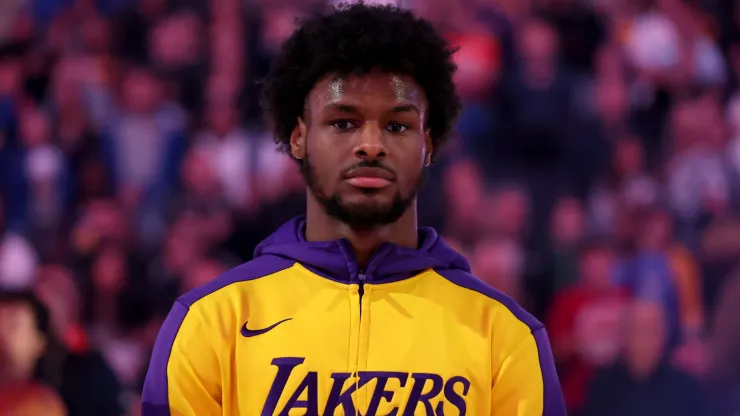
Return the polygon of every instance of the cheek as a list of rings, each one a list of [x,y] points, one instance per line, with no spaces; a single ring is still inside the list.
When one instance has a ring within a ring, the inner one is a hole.
[[[21,327],[7,333],[7,337],[1,341],[3,351],[4,349],[10,358],[15,361],[26,361],[27,358],[34,354],[36,350],[33,334],[29,331],[24,331]]]
[[[322,187],[334,187],[334,183],[338,180],[340,171],[347,166],[348,160],[351,160],[351,149],[345,149],[340,144],[318,138],[309,137],[306,148],[307,162],[314,177],[315,182]]]
[[[403,171],[403,178],[406,178],[401,182],[401,186],[405,189],[410,191],[414,189],[418,186],[422,176],[424,167],[423,166],[423,161],[416,161],[412,163],[406,163],[402,165]]]

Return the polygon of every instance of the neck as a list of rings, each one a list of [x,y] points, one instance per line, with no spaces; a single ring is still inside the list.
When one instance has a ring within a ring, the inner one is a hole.
[[[307,241],[330,241],[343,238],[348,240],[352,245],[357,261],[361,267],[365,267],[373,254],[381,244],[386,242],[414,249],[418,247],[416,204],[412,204],[396,222],[386,225],[380,225],[367,229],[358,229],[327,215],[320,203],[309,193],[307,208],[306,237]]]
[[[627,362],[627,369],[632,378],[639,381],[644,381],[650,378],[655,372],[658,365],[659,364],[640,363],[629,360]]]
[[[25,382],[31,378],[32,369],[28,370],[20,368],[13,367],[9,365],[6,365],[5,368],[0,369],[0,391],[4,387],[8,387],[21,384]]]

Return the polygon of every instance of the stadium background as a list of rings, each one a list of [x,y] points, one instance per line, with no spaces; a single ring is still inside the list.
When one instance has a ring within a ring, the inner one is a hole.
[[[446,149],[419,201],[422,224],[435,226],[469,258],[476,275],[520,301],[548,326],[568,406],[575,415],[737,415],[740,408],[740,273],[736,272],[740,253],[740,3],[729,0],[409,0],[402,3],[432,21],[460,48],[458,85],[465,102],[456,141]],[[326,5],[316,0],[6,0],[0,2],[0,287],[5,292],[32,289],[51,311],[50,330],[58,342],[48,343],[36,376],[61,394],[72,415],[137,414],[136,405],[150,349],[160,323],[177,295],[250,258],[253,247],[279,224],[304,210],[304,187],[293,162],[277,152],[261,120],[258,102],[259,81],[296,18]],[[0,300],[0,352],[27,336],[5,297]],[[38,399],[46,393],[23,388],[24,380],[2,381],[8,358],[0,366],[0,414],[25,395]]]

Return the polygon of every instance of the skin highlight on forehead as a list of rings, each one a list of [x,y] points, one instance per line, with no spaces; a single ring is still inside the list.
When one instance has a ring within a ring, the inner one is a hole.
[[[349,104],[358,107],[364,107],[380,93],[398,103],[410,103],[419,110],[420,115],[424,116],[426,112],[426,98],[423,91],[413,79],[409,77],[379,72],[374,72],[359,76],[328,76],[317,82],[306,103],[307,109],[319,110],[336,103]],[[358,101],[350,103],[346,102],[349,97]]]
[[[344,81],[342,78],[334,76],[329,83],[329,100],[334,101],[341,100],[344,94],[345,89],[344,86]]]
[[[405,100],[414,101],[419,97],[416,97],[416,91],[407,87],[409,86],[401,78],[396,75],[391,76],[391,81],[393,85],[393,89],[396,99],[401,100]]]

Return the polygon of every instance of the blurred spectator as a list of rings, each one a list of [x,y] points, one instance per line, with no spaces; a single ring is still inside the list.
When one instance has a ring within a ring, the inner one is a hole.
[[[175,206],[182,212],[188,213],[198,222],[197,226],[201,238],[205,239],[205,244],[210,246],[221,243],[231,232],[231,215],[227,201],[213,169],[214,165],[210,164],[206,155],[196,152],[190,152],[182,165],[182,175],[183,193],[176,199]],[[176,217],[176,210],[172,216]]]
[[[713,328],[710,346],[710,354],[711,360],[709,378],[712,389],[712,400],[716,407],[717,416],[734,415],[740,407],[740,321],[737,317],[740,304],[740,272],[736,270],[727,283],[720,298]]]
[[[11,230],[7,221],[4,199],[0,197],[0,288],[8,289],[13,288],[17,289],[27,287],[31,284],[38,261],[38,256],[33,246],[24,238],[19,234]]]
[[[562,197],[554,207],[550,231],[553,270],[551,286],[553,291],[558,291],[576,282],[578,278],[578,262],[579,252],[585,235],[584,212],[581,202],[576,197]]]
[[[125,244],[130,241],[129,219],[125,215],[123,208],[112,199],[95,199],[81,206],[79,216],[71,232],[71,242],[75,253],[84,257],[93,253],[104,243],[111,242]]]
[[[127,8],[123,10],[117,20],[118,26],[116,30],[117,50],[118,55],[127,60],[140,62],[147,58],[147,40],[150,32],[155,23],[167,13],[168,9],[168,0],[142,0],[135,2],[130,2]]]
[[[571,156],[573,189],[570,191],[581,197],[587,196],[595,185],[599,185],[599,180],[609,176],[613,151],[617,139],[625,134],[631,127],[631,119],[628,84],[621,70],[624,64],[619,50],[612,45],[606,45],[599,50],[594,64],[598,68],[591,84],[584,82],[577,91],[574,105],[577,112],[569,133],[573,142],[573,152]]]
[[[67,207],[70,192],[68,166],[63,154],[52,140],[52,125],[48,113],[29,104],[20,109],[19,120],[19,138],[22,149],[19,155],[19,164],[22,168],[13,182],[10,198],[19,207],[11,208],[14,212],[24,213],[23,219],[28,230],[54,235]]]
[[[9,0],[11,1],[4,2],[0,8],[0,41],[3,41],[9,38],[12,34],[13,29],[24,8],[28,6],[29,0]]]
[[[462,99],[465,104],[458,123],[458,130],[463,145],[475,158],[479,163],[483,163],[495,154],[497,144],[500,139],[497,129],[501,121],[497,120],[491,95],[495,89],[500,77],[503,64],[502,48],[501,41],[488,31],[480,30],[472,33],[469,29],[451,28],[447,35],[448,41],[459,46],[460,50],[455,56],[455,62],[458,67],[455,77],[455,82]],[[483,164],[488,172],[495,171],[497,167]]]
[[[506,183],[498,186],[491,192],[485,195],[483,202],[482,211],[484,213],[482,221],[485,228],[488,232],[500,233],[520,242],[526,239],[529,223],[531,207],[529,194],[526,189],[519,184],[513,183]]]
[[[111,171],[114,188],[119,197],[127,208],[139,214],[139,230],[145,243],[154,244],[161,236],[162,199],[167,190],[176,186],[178,169],[184,153],[186,142],[183,136],[185,127],[183,113],[177,105],[164,100],[161,82],[151,69],[139,67],[128,70],[121,87],[123,111],[110,126],[103,140],[104,161]]]
[[[88,294],[88,304],[87,308],[91,342],[96,345],[124,388],[132,388],[138,380],[141,369],[146,363],[145,352],[138,338],[149,318],[150,308],[145,297],[136,289],[140,282],[131,277],[138,274],[130,257],[121,247],[115,244],[108,244],[101,247],[91,266],[90,287]],[[126,311],[136,304],[137,311]]]
[[[184,283],[181,292],[185,293],[190,291],[209,282],[227,270],[225,266],[218,261],[213,259],[204,259],[194,263],[184,278]]]
[[[82,324],[82,297],[70,271],[59,265],[46,265],[40,269],[35,289],[37,296],[49,309],[52,329],[56,339],[62,340],[63,347],[66,351],[61,370],[61,384],[60,391],[70,415],[121,415],[120,395],[121,388],[115,375],[98,351],[94,349]]]
[[[626,34],[626,46],[633,64],[647,77],[653,81],[663,82],[669,79],[672,83],[684,76],[703,85],[715,85],[724,81],[724,61],[717,47],[697,23],[696,14],[692,15],[683,2],[675,0],[656,1],[655,7],[646,8],[636,15],[632,21]]]
[[[731,216],[723,216],[715,219],[707,226],[702,235],[701,245],[698,251],[701,256],[702,263],[704,302],[705,308],[709,314],[714,311],[728,278],[737,266],[740,255],[740,222]]]
[[[564,138],[560,137],[562,127],[567,118],[557,118],[567,113],[569,100],[568,85],[558,61],[558,38],[552,27],[547,22],[537,19],[531,19],[521,26],[517,47],[518,56],[517,71],[509,73],[502,83],[502,96],[512,107],[505,107],[512,117],[510,121],[511,140],[520,139],[521,143],[512,142],[511,156],[516,156],[520,163],[528,161],[532,155],[528,150],[540,150],[539,156],[545,156],[550,160],[562,154],[558,152],[562,149]],[[533,106],[535,99],[539,102],[539,106]]]
[[[613,366],[598,373],[591,384],[587,403],[580,415],[587,416],[632,415],[637,416],[663,414],[695,416],[708,414],[703,389],[699,382],[690,376],[675,369],[665,361],[664,353],[668,335],[668,329],[663,306],[659,303],[647,301],[636,301],[630,308],[624,327],[625,342],[623,360]]]
[[[671,204],[678,216],[682,239],[692,247],[696,247],[697,234],[706,216],[721,215],[729,208],[729,194],[731,183],[722,153],[724,149],[724,132],[722,126],[722,118],[716,98],[707,95],[698,99],[678,104],[672,115],[671,133],[673,137],[674,149],[668,168],[668,191]]]
[[[161,313],[166,314],[174,301],[182,292],[182,284],[183,276],[193,263],[202,255],[204,248],[198,229],[197,219],[187,215],[180,215],[170,229],[165,239],[162,252],[159,257],[155,258],[149,266],[148,278],[151,289],[159,299],[167,299],[168,301],[161,302]]]
[[[591,231],[598,234],[606,234],[610,232],[610,227],[614,223],[617,210],[634,210],[651,206],[657,202],[659,198],[657,182],[646,172],[644,152],[642,145],[637,139],[630,137],[623,137],[616,142],[610,169],[605,180],[593,189],[589,203]]]
[[[665,309],[664,323],[667,327],[667,348],[672,349],[682,340],[682,333],[680,325],[678,289],[676,283],[676,276],[673,272],[667,250],[667,246],[671,241],[671,227],[665,223],[665,216],[659,212],[651,212],[647,214],[636,214],[641,216],[637,223],[639,227],[636,236],[634,252],[626,253],[621,272],[621,284],[625,287],[638,299],[649,300],[663,305]]]
[[[502,236],[500,237],[488,237],[479,241],[475,246],[472,252],[472,270],[480,279],[523,304],[527,301],[523,296],[523,253],[515,240]]]
[[[35,379],[37,377],[48,382],[52,381],[59,362],[51,331],[48,312],[34,296],[27,292],[4,292],[0,297],[0,413],[4,414],[33,415],[37,414],[66,415],[66,411],[62,401],[55,392]]]
[[[40,267],[34,288],[37,296],[49,310],[51,327],[57,339],[61,340],[68,350],[75,352],[85,351],[89,345],[82,322],[82,301],[78,287],[70,271],[63,266],[50,264]]]
[[[474,162],[466,160],[453,163],[445,172],[443,183],[447,215],[447,222],[444,232],[445,237],[458,242],[464,246],[472,244],[478,237],[481,222],[480,213],[482,208],[483,190],[483,179],[479,168]]]
[[[68,414],[64,408],[64,405],[53,391],[40,385],[27,385],[19,388],[15,387],[10,387],[4,388],[0,395],[0,413],[15,416],[35,416],[41,414],[51,416],[65,416]]]
[[[114,168],[113,173],[116,185],[124,202],[132,208],[142,201],[145,193],[158,186],[162,187],[173,186],[175,180],[173,168],[178,166],[178,159],[169,160],[172,150],[184,147],[182,135],[184,126],[182,115],[177,106],[163,101],[161,82],[151,69],[138,67],[128,71],[121,86],[123,112],[111,127],[108,154],[109,160]]]
[[[161,80],[166,87],[171,87],[170,98],[176,99],[185,109],[192,111],[198,111],[202,108],[203,82],[206,70],[205,65],[201,58],[203,51],[203,38],[198,35],[202,32],[201,20],[197,14],[189,10],[182,10],[168,15],[150,29],[148,43],[149,58],[155,67],[163,76]]]
[[[662,303],[666,309],[665,317],[668,328],[668,346],[672,347],[682,342],[693,340],[700,334],[703,321],[701,286],[698,273],[698,266],[690,253],[675,240],[673,220],[666,211],[654,211],[646,215],[637,242],[637,251],[632,259],[628,260],[622,272],[622,282],[636,297]]]
[[[8,232],[0,237],[0,279],[0,287],[7,289],[20,289],[29,287],[33,281],[35,269],[38,263],[38,257],[32,245],[20,235]]]
[[[258,192],[256,177],[259,172],[260,150],[261,140],[248,134],[239,124],[239,115],[236,88],[227,77],[213,77],[209,80],[205,119],[206,128],[195,137],[194,149],[205,157],[216,177],[226,200],[231,208],[242,211],[253,209],[257,202]]]
[[[586,389],[594,371],[609,365],[616,359],[619,343],[620,325],[628,294],[615,283],[615,254],[610,246],[602,242],[591,242],[582,248],[579,269],[579,281],[556,294],[546,324],[551,337],[553,351],[556,361],[567,406],[571,412],[578,412],[587,400]]]
[[[598,47],[604,39],[606,34],[605,22],[592,10],[576,0],[544,0],[540,2],[542,10],[540,12],[548,16],[558,31],[562,46],[563,59],[573,68],[586,71],[592,68],[593,57]]]

